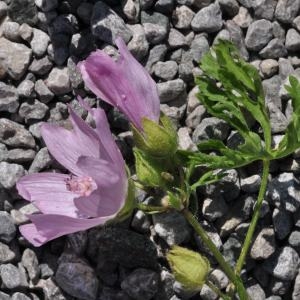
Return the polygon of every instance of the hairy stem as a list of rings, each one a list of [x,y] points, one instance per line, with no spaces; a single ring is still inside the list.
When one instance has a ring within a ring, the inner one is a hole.
[[[155,211],[159,212],[163,212],[167,210],[167,208],[162,206],[158,206],[148,205],[141,203],[136,204],[137,208],[145,212],[155,212]]]
[[[228,263],[227,263],[222,255],[218,249],[215,245],[211,240],[203,228],[196,219],[191,212],[186,209],[182,211],[182,212],[185,217],[189,223],[200,237],[204,243],[209,249],[225,273],[228,277],[234,284],[237,290],[238,296],[239,294],[240,299],[246,300],[249,299],[246,291],[240,279],[234,272]]]
[[[257,223],[260,215],[260,211],[267,187],[269,171],[270,161],[268,160],[264,160],[263,163],[263,171],[261,184],[259,192],[254,211],[252,218],[242,249],[238,260],[235,269],[236,274],[239,275],[241,272],[244,263],[251,244]]]

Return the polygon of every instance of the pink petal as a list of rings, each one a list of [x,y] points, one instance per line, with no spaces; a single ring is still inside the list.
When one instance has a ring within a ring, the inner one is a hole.
[[[72,131],[50,124],[44,123],[41,128],[42,135],[49,150],[56,160],[65,167],[72,173],[79,176],[83,176],[83,175],[76,165],[78,158],[83,155],[96,157],[100,157],[100,145],[97,136],[92,128],[90,127],[70,109],[70,115],[74,128]]]
[[[74,199],[74,203],[80,212],[91,217],[98,217],[117,213],[124,205],[127,193],[127,178],[126,174],[123,174],[123,169],[120,173],[117,168],[124,168],[124,166],[113,165],[105,161],[96,159],[89,157],[80,157],[78,161],[78,167],[80,168],[96,181],[98,188],[97,190],[87,197],[82,197]]]
[[[45,215],[41,214],[39,215],[31,215],[30,218],[33,224],[29,224],[20,226],[20,230],[23,236],[32,244],[37,247],[49,241],[64,235],[80,231],[86,230],[90,228],[98,225],[103,224],[108,220],[114,217],[114,215],[102,217],[91,219],[83,219],[73,218],[66,216],[51,214]]]
[[[137,97],[137,101],[142,102],[144,112],[142,112],[142,117],[146,117],[154,121],[158,122],[160,114],[160,100],[158,94],[157,87],[155,82],[150,75],[142,65],[136,60],[127,47],[123,39],[119,37],[116,40],[116,44],[120,52],[120,57],[118,61],[120,67],[127,79],[130,83],[132,88],[135,92]]]
[[[67,190],[65,181],[70,177],[68,175],[55,173],[40,173],[38,174],[32,174],[22,177],[17,183],[17,188],[20,195],[25,199],[33,203],[42,213],[49,214],[55,214],[64,215],[72,217],[78,217],[78,210],[74,204],[73,199],[78,196],[78,195]]]
[[[151,77],[144,69],[134,58],[127,49],[125,44],[120,38],[116,42],[120,50],[121,57],[117,63],[110,57],[102,51],[93,52],[86,60],[78,64],[84,80],[87,86],[100,98],[121,110],[130,120],[136,127],[141,128],[141,118],[146,117],[155,121],[159,120],[159,107],[160,103],[155,82],[153,81]]]
[[[97,108],[99,109],[91,109],[91,114],[95,121],[96,125],[96,133],[97,133],[102,145],[101,149],[105,148],[106,156],[102,156],[103,150],[101,152],[101,158],[106,159],[110,157],[113,162],[117,164],[121,169],[121,166],[125,166],[125,163],[121,153],[114,139],[110,130],[109,124],[105,113],[104,110]],[[124,174],[125,172],[125,167],[124,169]]]

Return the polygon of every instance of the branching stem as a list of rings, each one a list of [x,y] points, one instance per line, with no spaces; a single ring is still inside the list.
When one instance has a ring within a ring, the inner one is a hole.
[[[235,274],[230,265],[226,262],[224,258],[218,249],[209,237],[206,232],[196,219],[192,213],[186,209],[182,211],[182,212],[186,219],[200,237],[204,243],[209,249],[225,273],[228,277],[234,284],[237,290],[238,296],[239,294],[240,299],[245,300],[249,299],[249,298],[240,278]]]
[[[268,160],[264,160],[263,163],[263,171],[261,184],[258,197],[257,200],[252,218],[246,237],[244,241],[240,255],[236,265],[235,271],[238,276],[241,272],[242,268],[248,253],[253,237],[258,220],[260,215],[260,211],[267,187],[269,171],[270,161]]]

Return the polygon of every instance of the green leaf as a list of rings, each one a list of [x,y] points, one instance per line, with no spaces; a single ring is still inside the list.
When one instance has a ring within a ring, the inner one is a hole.
[[[225,169],[241,167],[254,161],[273,157],[270,155],[271,135],[271,130],[270,123],[265,105],[263,88],[260,77],[257,70],[251,65],[244,61],[239,55],[237,50],[230,42],[221,40],[209,53],[205,55],[200,64],[203,74],[196,78],[196,83],[199,88],[198,97],[211,115],[224,120],[235,129],[243,139],[243,143],[235,149],[231,149],[225,145],[222,141],[211,140],[201,143],[197,146],[200,152],[196,153],[185,151],[179,151],[179,156],[188,160],[190,164],[203,165],[211,169],[225,168]],[[255,132],[249,127],[245,114],[249,114],[258,122],[261,127],[263,132],[264,140]],[[212,151],[216,155],[209,155]]]
[[[191,185],[191,190],[192,192],[196,190],[199,186],[208,185],[206,184],[211,184],[220,180],[224,177],[226,176],[226,172],[220,170],[218,171],[209,171],[203,174],[196,182]]]
[[[295,77],[291,76],[289,78],[290,86],[286,85],[285,87],[292,99],[293,112],[291,120],[287,128],[284,136],[277,148],[272,151],[273,158],[276,159],[284,157],[294,152],[296,149],[300,148],[300,85],[298,80]]]

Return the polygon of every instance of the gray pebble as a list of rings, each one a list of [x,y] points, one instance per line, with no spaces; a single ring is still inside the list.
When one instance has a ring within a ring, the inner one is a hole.
[[[193,142],[190,136],[190,129],[186,127],[180,127],[177,133],[178,137],[178,145],[180,149],[185,150],[193,151],[197,151],[197,147],[196,146]]]
[[[254,14],[257,20],[258,19],[266,19],[272,21],[277,3],[277,1],[275,0],[261,0],[256,2],[254,6]]]
[[[237,1],[235,0],[219,0],[219,2],[221,9],[223,13],[223,14],[227,15],[231,17],[233,17],[238,13],[239,9],[239,5]]]
[[[214,269],[209,275],[209,280],[210,280],[220,289],[224,289],[228,286],[229,282],[229,280],[225,273],[222,270],[218,269]]]
[[[253,19],[247,8],[241,6],[238,13],[233,19],[234,22],[241,28],[248,28],[253,21]]]
[[[18,23],[14,22],[4,22],[2,29],[3,31],[3,36],[9,40],[13,42],[17,42],[20,40],[19,31],[20,26]]]
[[[33,73],[39,75],[44,75],[48,73],[51,69],[53,65],[52,63],[46,55],[44,58],[38,59],[35,58],[30,65],[28,69]]]
[[[169,32],[168,40],[168,44],[171,49],[176,49],[182,47],[189,45],[188,44],[186,37],[180,32],[177,30],[173,28],[171,28]]]
[[[24,269],[19,266],[19,268],[14,265],[9,263],[10,264],[4,264],[0,266],[0,274],[2,281],[3,286],[8,289],[25,288],[29,285],[27,281],[26,276]]]
[[[222,19],[222,15],[220,7],[218,3],[214,3],[200,10],[194,17],[191,23],[191,26],[194,31],[202,31],[210,33],[213,32],[219,31],[222,27],[223,23]]]
[[[19,35],[24,41],[29,42],[31,41],[33,33],[33,28],[27,24],[25,23],[24,23],[19,27],[19,31],[18,33]]]
[[[287,56],[288,52],[282,40],[277,38],[274,39],[272,39],[259,53],[259,55],[263,58],[271,58],[276,59],[278,58]]]
[[[202,213],[205,219],[206,219],[212,222],[218,219],[226,214],[228,210],[228,207],[223,197],[219,196],[221,197],[214,197],[214,199],[208,198],[204,199],[202,209]]]
[[[6,5],[5,1],[0,1],[0,19],[1,19],[6,16],[8,8],[7,3]]]
[[[178,29],[189,29],[191,25],[191,22],[194,17],[195,13],[187,6],[186,5],[182,5],[175,8],[175,9],[173,12],[172,18],[174,27]]]
[[[162,103],[167,103],[171,101],[176,99],[179,96],[185,91],[185,84],[183,80],[179,79],[169,81],[160,83],[157,84],[158,92],[161,102]]]
[[[11,300],[30,300],[33,298],[30,298],[23,293],[17,292],[13,294],[11,298]]]
[[[287,49],[287,50],[292,51],[296,51],[300,49],[300,34],[295,29],[291,28],[292,29],[289,29],[286,35],[286,40],[285,45]]]
[[[55,277],[56,281],[61,288],[70,295],[79,299],[87,300],[91,300],[96,299],[99,283],[93,269],[83,261],[79,262],[64,262],[59,265]]]
[[[23,76],[27,69],[30,62],[31,57],[32,53],[32,50],[22,44],[12,42],[4,38],[0,38],[0,62],[2,63],[5,70],[10,75],[12,79],[18,80]]]
[[[178,66],[176,62],[172,61],[167,61],[165,62],[157,62],[153,67],[154,74],[161,79],[166,80],[172,80],[175,76],[176,75],[178,70]]]
[[[266,298],[265,292],[264,291],[261,286],[257,283],[247,287],[246,291],[247,290],[248,295],[250,295],[250,299],[253,300],[265,300]]]
[[[288,241],[289,245],[293,247],[294,248],[299,249],[300,245],[300,231],[292,231],[290,235]]]
[[[201,289],[200,294],[201,299],[206,300],[214,300],[218,299],[218,295],[209,287],[205,284],[204,284]]]
[[[34,82],[30,80],[23,80],[19,85],[17,88],[17,92],[20,97],[29,98],[31,97],[34,90]]]
[[[128,295],[134,299],[139,300],[149,300],[153,298],[158,291],[159,283],[159,275],[155,272],[151,270],[145,269],[140,269],[135,270],[126,277],[121,283],[121,287]]]
[[[266,20],[258,20],[251,23],[251,24],[248,29],[247,32],[245,39],[245,43],[248,49],[253,51],[257,51],[262,49],[272,38],[273,37],[272,24],[270,21]]]
[[[37,22],[37,9],[35,5],[35,1],[33,0],[11,0],[8,9],[8,15],[10,19],[20,24],[26,23],[32,26],[36,24]]]
[[[28,248],[24,250],[21,261],[22,263],[22,264],[26,270],[30,280],[32,280],[34,283],[39,278],[40,272],[38,259],[34,251]]]
[[[4,143],[5,145],[15,147],[34,148],[35,144],[35,141],[31,134],[25,129],[23,125],[18,124],[8,119],[4,118],[0,119],[0,142]]]
[[[149,53],[146,64],[145,68],[146,68],[148,72],[152,74],[152,68],[153,66],[156,62],[164,60],[165,54],[167,53],[167,49],[166,45],[160,44],[162,45],[157,45],[152,48]]]
[[[259,189],[261,182],[261,176],[259,175],[253,175],[251,176],[246,178],[242,178],[240,181],[241,187],[242,190],[248,193],[255,193],[259,191]]]
[[[46,103],[50,102],[53,99],[54,95],[48,88],[47,86],[42,79],[40,79],[35,82],[35,87],[34,87],[39,99],[40,99],[41,102]]]
[[[4,82],[0,82],[0,111],[6,111],[11,113],[16,112],[19,106],[19,99],[17,91],[14,86],[10,85],[6,85]]]
[[[149,48],[149,44],[146,38],[145,32],[143,26],[139,24],[134,24],[136,25],[128,25],[133,34],[133,36],[127,46],[130,51],[139,61],[143,59],[148,53]]]
[[[292,22],[297,15],[298,12],[300,8],[300,1],[298,0],[279,0],[276,7],[275,14],[275,18],[279,21],[283,23],[292,23]]]
[[[49,109],[48,106],[41,102],[35,99],[34,101],[23,102],[20,107],[19,111],[19,115],[23,118],[24,118],[26,122],[30,120],[40,120],[44,118],[46,114]]]
[[[33,37],[30,43],[31,47],[32,50],[35,55],[39,57],[43,56],[46,53],[48,45],[50,41],[50,39],[48,35],[44,32],[41,30],[34,28],[33,31]]]
[[[48,88],[56,95],[62,95],[67,93],[71,91],[70,79],[69,77],[68,68],[66,67],[60,68],[56,68],[56,67],[52,69],[45,82]]]
[[[275,208],[273,211],[272,220],[273,218],[273,224],[275,232],[277,239],[282,240],[286,238],[289,234],[292,229],[293,223],[292,225],[292,221],[291,214],[290,213],[286,211],[281,209]]]
[[[200,61],[204,54],[208,52],[209,50],[209,44],[205,35],[199,34],[201,35],[196,35],[194,39],[191,44],[191,50],[193,58],[193,60],[197,63]]]
[[[25,175],[25,172],[24,167],[18,164],[12,164],[5,162],[0,162],[0,183],[4,188],[8,189],[13,188],[16,183],[21,177]]]
[[[275,251],[276,244],[275,243],[275,238],[274,229],[270,228],[263,228],[258,234],[253,243],[251,249],[250,254],[251,258],[255,259],[256,260],[260,260],[269,258]]]
[[[268,198],[272,200],[274,204],[278,207],[282,206],[286,210],[290,212],[295,212],[299,208],[300,204],[300,191],[298,187],[298,181],[292,173],[283,173],[276,177],[270,182],[268,187],[267,194]]]
[[[132,219],[131,225],[134,230],[142,233],[149,232],[151,223],[150,224],[149,216],[142,211],[140,210],[138,210],[134,215]]]
[[[35,2],[36,6],[40,8],[43,12],[47,12],[56,9],[58,5],[58,1],[56,0],[35,0]]]
[[[19,163],[21,164],[27,162],[32,162],[35,157],[36,153],[34,150],[30,149],[20,149],[16,148],[16,149],[9,150],[8,153],[7,162]]]
[[[281,280],[294,280],[297,274],[299,265],[299,257],[297,253],[293,248],[289,247],[284,247],[277,250],[273,255],[263,263],[263,266],[266,271],[273,276]]]
[[[0,264],[5,264],[10,262],[14,260],[16,256],[16,254],[11,250],[9,246],[5,244],[0,242]],[[0,299],[2,299],[1,297],[1,293],[0,295]]]
[[[229,125],[224,121],[220,119],[214,117],[210,117],[208,118],[204,118],[200,124],[196,127],[192,138],[195,144],[212,138],[213,139],[218,139],[225,140],[227,137],[229,133]]]
[[[300,296],[300,273],[299,271],[295,280],[294,287],[293,286],[292,300],[298,300]]]
[[[173,211],[175,212],[170,212],[166,213],[156,214],[152,216],[153,220],[154,228],[155,232],[163,239],[165,240],[167,244],[171,246],[174,245],[180,244],[189,240],[190,238],[190,229],[184,217],[180,213]]]
[[[93,35],[101,40],[110,44],[114,44],[114,42],[118,36],[122,37],[126,44],[132,36],[131,32],[126,26],[123,20],[111,9],[102,1],[98,1],[94,6],[92,15],[91,20],[91,27]]]

